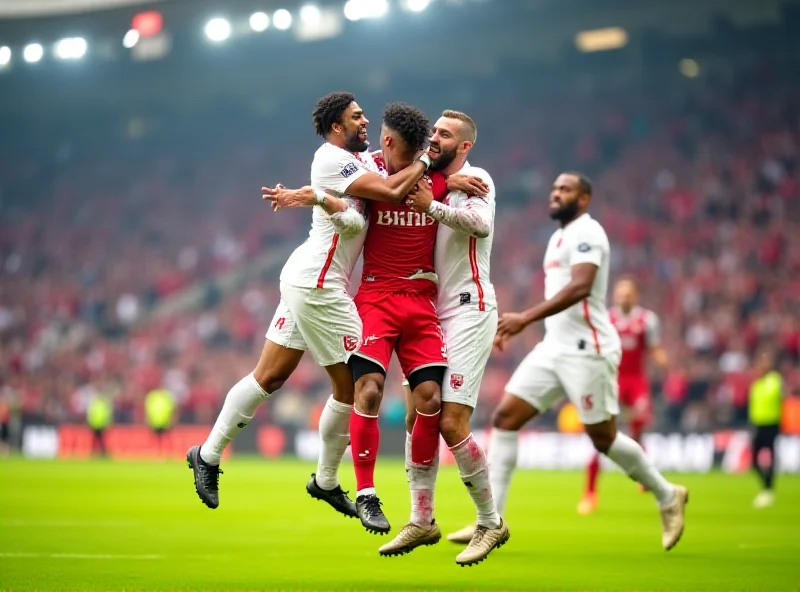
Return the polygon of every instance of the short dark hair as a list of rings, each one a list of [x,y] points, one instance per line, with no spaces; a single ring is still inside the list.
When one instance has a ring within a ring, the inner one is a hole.
[[[575,171],[566,171],[562,174],[573,176],[577,178],[579,183],[579,186],[582,192],[587,194],[591,197],[593,190],[593,185],[591,179],[586,175],[582,173]]]
[[[324,137],[331,132],[333,123],[341,123],[342,116],[351,103],[355,101],[355,94],[348,92],[332,92],[318,100],[312,113],[314,127],[317,134]]]
[[[399,134],[410,150],[417,151],[422,149],[430,137],[431,126],[427,116],[418,108],[399,102],[395,102],[387,104],[383,113],[384,125]]]
[[[461,123],[461,130],[460,139],[468,141],[475,144],[477,137],[477,126],[473,119],[469,116],[466,113],[454,110],[446,110],[442,113],[442,117],[459,120]]]

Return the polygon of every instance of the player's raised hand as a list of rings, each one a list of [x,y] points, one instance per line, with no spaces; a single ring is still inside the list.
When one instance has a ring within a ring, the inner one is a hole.
[[[414,211],[421,212],[427,212],[433,200],[433,196],[432,189],[429,183],[422,178],[411,191],[408,195],[403,203]]]
[[[460,191],[470,195],[474,195],[484,197],[489,194],[489,186],[480,178],[476,176],[459,174],[455,174],[447,177],[447,189],[452,192]]]
[[[262,199],[271,201],[274,212],[283,207],[291,208],[304,207],[309,207],[315,205],[317,200],[314,190],[309,185],[297,190],[288,189],[278,183],[274,188],[266,187],[262,187]]]
[[[522,331],[527,325],[524,313],[505,313],[499,318],[497,332],[494,341],[494,346],[503,351],[505,344],[509,339]]]

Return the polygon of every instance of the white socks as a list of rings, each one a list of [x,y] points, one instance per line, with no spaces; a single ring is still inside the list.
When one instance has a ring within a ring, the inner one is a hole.
[[[232,387],[226,396],[222,409],[206,441],[201,447],[200,456],[207,463],[213,465],[219,465],[223,451],[228,444],[232,440],[249,424],[258,406],[269,397],[269,393],[263,390],[251,373],[242,379]]]
[[[434,493],[439,464],[439,456],[437,451],[431,466],[424,466],[411,463],[411,434],[406,433],[405,456],[405,465],[411,496],[411,513],[410,522],[422,526],[430,526],[434,519],[433,515]]]
[[[667,481],[657,470],[647,457],[642,447],[628,436],[619,432],[606,455],[612,460],[629,476],[652,491],[661,507],[666,505],[673,501],[675,492],[674,486]]]
[[[338,472],[343,457],[350,440],[349,428],[350,418],[353,407],[335,400],[331,394],[321,414],[319,422],[319,432],[321,445],[316,476],[316,482],[322,489],[329,490],[333,489],[339,485]]]
[[[500,516],[496,510],[491,488],[486,457],[483,451],[475,440],[471,433],[465,440],[450,449],[454,456],[459,468],[461,478],[467,488],[477,510],[477,524],[491,528],[499,528],[501,521]]]
[[[505,512],[505,508],[508,490],[512,476],[517,464],[518,448],[518,432],[493,428],[491,434],[488,449],[488,464],[491,488],[493,494],[497,512],[502,516]]]

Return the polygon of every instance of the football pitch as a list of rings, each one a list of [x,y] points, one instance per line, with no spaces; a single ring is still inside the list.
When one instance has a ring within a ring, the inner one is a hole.
[[[508,544],[477,566],[461,569],[453,561],[460,548],[446,541],[401,557],[381,558],[376,549],[389,538],[367,534],[357,521],[344,518],[308,496],[303,488],[313,465],[296,462],[238,458],[223,465],[220,509],[205,509],[194,492],[191,473],[183,463],[108,461],[70,462],[2,460],[3,482],[0,486],[0,590],[568,590],[703,591],[730,590],[797,591],[800,587],[800,478],[783,476],[777,480],[778,500],[774,507],[755,511],[750,504],[757,490],[754,476],[690,475],[679,479],[691,489],[686,532],[680,544],[668,554],[660,548],[660,524],[654,502],[619,473],[601,476],[601,503],[597,514],[580,518],[575,512],[583,477],[579,473],[518,472],[512,485],[507,516],[512,535]],[[436,495],[437,516],[444,533],[463,526],[473,518],[471,503],[454,467],[442,468]],[[408,518],[409,501],[403,467],[400,461],[379,461],[377,484],[395,534]],[[351,464],[343,466],[345,489],[352,484]]]

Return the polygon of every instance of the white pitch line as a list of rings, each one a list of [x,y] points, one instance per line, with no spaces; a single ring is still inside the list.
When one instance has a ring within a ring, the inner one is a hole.
[[[18,553],[8,552],[0,552],[0,558],[22,558],[39,559],[43,558],[56,559],[77,559],[120,560],[158,560],[166,558],[162,555],[148,554],[98,554],[76,553],[28,553],[22,552]]]
[[[118,527],[122,526],[126,527],[139,525],[139,522],[133,521],[36,521],[14,520],[0,521],[0,525],[11,527]]]

